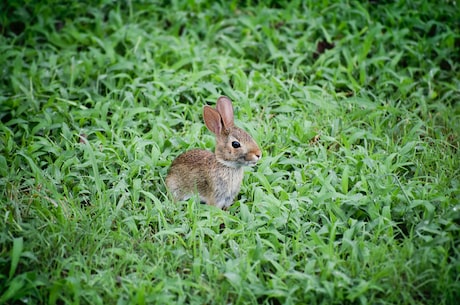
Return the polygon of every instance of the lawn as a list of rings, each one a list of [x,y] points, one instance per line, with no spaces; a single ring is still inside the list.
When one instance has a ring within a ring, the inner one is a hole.
[[[460,5],[455,1],[198,1],[22,1],[1,1],[0,12],[0,304],[456,304],[460,296]],[[247,168],[239,196],[227,212],[192,200],[174,203],[163,182],[173,158],[190,148],[214,149],[214,137],[203,124],[202,109],[205,104],[214,106],[219,95],[229,96],[234,102],[236,123],[254,137],[263,151],[258,167]]]

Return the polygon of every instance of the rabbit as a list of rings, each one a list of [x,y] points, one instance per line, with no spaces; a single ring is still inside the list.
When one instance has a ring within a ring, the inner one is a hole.
[[[166,178],[166,186],[176,201],[187,200],[197,193],[202,202],[226,210],[232,205],[235,197],[239,192],[243,176],[243,166],[254,166],[261,158],[261,151],[258,145],[248,133],[234,125],[234,116],[232,102],[228,97],[222,96],[217,99],[216,109],[206,105],[203,109],[203,116],[206,126],[216,137],[215,153],[206,150],[194,149],[181,154],[173,161]]]

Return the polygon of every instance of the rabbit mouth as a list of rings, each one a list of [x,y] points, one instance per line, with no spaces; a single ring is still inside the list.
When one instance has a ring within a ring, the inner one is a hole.
[[[233,161],[241,166],[248,166],[252,167],[256,165],[260,158],[257,156],[249,154],[245,155],[243,155]]]
[[[248,166],[252,167],[256,165],[257,164],[257,160],[249,160],[249,161],[242,158],[243,159],[231,160],[233,161],[227,160],[218,160],[219,162],[220,163],[228,167],[235,168],[240,168],[244,166]]]
[[[254,160],[248,160],[244,157],[234,161],[234,163],[238,164],[240,166],[246,166],[253,167],[257,164],[259,159]]]
[[[258,160],[253,160],[249,161],[245,160],[244,162],[246,166],[255,167],[258,162]]]

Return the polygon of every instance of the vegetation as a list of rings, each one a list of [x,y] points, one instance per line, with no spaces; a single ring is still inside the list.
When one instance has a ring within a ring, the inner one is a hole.
[[[0,7],[0,303],[21,304],[454,304],[460,297],[460,16],[457,1],[188,1],[23,1],[3,1]],[[163,184],[169,164],[180,153],[191,148],[213,149],[214,139],[202,123],[202,107],[223,94],[233,98],[237,123],[252,134],[264,152],[259,166],[247,170],[240,195],[228,212],[193,201],[172,203]]]

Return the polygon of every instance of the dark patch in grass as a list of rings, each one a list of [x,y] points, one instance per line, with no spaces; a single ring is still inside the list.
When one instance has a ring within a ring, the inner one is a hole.
[[[168,29],[172,26],[172,22],[168,19],[164,19],[163,24],[163,28],[167,30]]]
[[[181,25],[179,28],[178,32],[179,36],[183,36],[184,33],[186,29],[186,26],[185,25]]]
[[[396,226],[398,230],[396,230],[394,238],[399,240],[403,240],[409,236],[410,234],[411,228],[409,227],[408,226],[406,222],[402,221],[395,221]]]
[[[15,35],[19,35],[23,33],[26,27],[26,25],[24,22],[20,21],[14,21],[10,23],[9,23],[7,27],[5,28],[1,26],[0,27],[0,32],[4,32],[4,31],[13,33]]]
[[[452,66],[449,62],[448,60],[444,59],[442,59],[440,64],[440,68],[445,71],[450,71],[452,70]]]
[[[116,53],[121,56],[125,56],[126,54],[127,49],[126,45],[122,42],[118,42],[115,47],[115,49],[114,47]]]
[[[223,233],[226,227],[225,223],[221,223],[219,226],[219,232],[220,234]]]
[[[58,32],[59,32],[64,28],[65,24],[65,22],[60,20],[56,20],[54,24],[54,29]]]
[[[88,52],[90,49],[88,45],[83,45],[79,44],[81,45],[76,46],[76,49],[77,53],[81,53]]]
[[[335,47],[335,44],[333,43],[329,43],[329,42],[325,40],[322,40],[317,43],[316,51],[313,54],[313,58],[316,60],[320,55],[331,49]]]
[[[280,305],[285,303],[285,298],[280,298],[269,296],[261,296],[257,298],[257,304],[277,305]]]
[[[281,21],[277,22],[272,25],[274,27],[272,28],[278,29],[282,28],[285,24],[285,23],[284,21]]]
[[[3,108],[1,113],[0,111],[0,121],[2,124],[6,124],[12,120],[13,118],[11,111],[5,111],[4,113]],[[15,126],[11,126],[11,125],[8,127],[15,129]],[[18,124],[13,124],[16,125]]]

